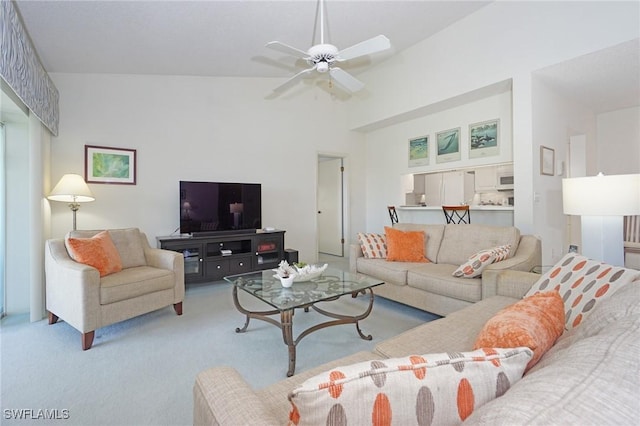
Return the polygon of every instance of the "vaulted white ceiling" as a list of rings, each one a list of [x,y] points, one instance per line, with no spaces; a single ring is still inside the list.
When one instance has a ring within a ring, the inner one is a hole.
[[[284,1],[280,0],[128,1],[46,1],[18,0],[17,5],[46,70],[50,72],[151,74],[217,76],[286,77],[294,71],[295,60],[264,48],[267,42],[277,40],[305,51],[312,46],[317,6],[317,0]],[[358,0],[340,1],[326,0],[325,17],[329,28],[324,37],[339,48],[345,48],[380,34],[386,35],[391,41],[394,51],[400,51],[426,38],[491,2],[485,1],[452,1]]]
[[[317,0],[151,0],[106,1],[102,0],[75,1],[63,0],[17,0],[17,5],[45,69],[49,72],[150,74],[216,76],[278,77],[284,80],[305,67],[304,62],[265,48],[267,42],[277,40],[303,50],[318,42],[319,36],[316,31]],[[380,34],[386,35],[393,43],[390,51],[347,64],[343,67],[355,74],[424,39],[485,6],[492,1],[414,0],[325,0],[328,31],[324,37],[341,49]],[[636,40],[541,70],[535,74],[560,91],[599,112],[640,105],[640,43]]]

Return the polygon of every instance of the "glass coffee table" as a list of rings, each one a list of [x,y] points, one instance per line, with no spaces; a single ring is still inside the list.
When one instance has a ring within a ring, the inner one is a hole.
[[[246,318],[244,326],[236,329],[237,334],[247,331],[251,317],[272,324],[281,329],[285,343],[288,348],[289,359],[287,376],[292,376],[295,370],[296,356],[296,347],[302,338],[313,332],[327,327],[344,324],[355,324],[358,333],[362,339],[371,340],[373,336],[363,334],[358,323],[369,315],[373,307],[374,298],[373,287],[383,284],[382,281],[359,274],[354,274],[340,270],[327,268],[320,277],[305,282],[296,282],[289,288],[284,288],[278,279],[274,278],[274,271],[268,270],[229,276],[223,278],[233,285],[233,299],[235,306]],[[350,295],[354,298],[360,295],[369,296],[369,303],[365,311],[358,315],[347,315],[331,312],[317,306],[317,303],[334,301],[345,295]],[[295,309],[302,309],[306,312],[312,309],[322,315],[333,319],[315,325],[304,330],[295,339],[293,335],[293,321]],[[238,290],[242,290],[273,307],[275,309],[260,311],[251,311],[242,306],[238,298]]]

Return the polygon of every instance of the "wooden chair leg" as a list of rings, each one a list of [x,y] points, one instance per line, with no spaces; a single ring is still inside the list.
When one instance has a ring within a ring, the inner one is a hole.
[[[177,314],[178,315],[182,315],[183,311],[182,307],[183,303],[184,302],[178,302],[180,303],[176,303],[172,306],[174,306],[174,309]]]
[[[94,339],[95,333],[95,331],[89,331],[91,332],[83,333],[82,336],[82,348],[83,350],[87,350],[91,348]]]
[[[48,321],[49,325],[55,324],[58,321],[59,317],[51,312],[48,312]]]

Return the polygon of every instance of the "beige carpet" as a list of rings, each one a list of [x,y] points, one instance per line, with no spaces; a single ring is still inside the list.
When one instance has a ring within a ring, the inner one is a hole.
[[[286,377],[287,352],[279,329],[264,322],[252,321],[247,333],[237,335],[235,328],[243,325],[244,317],[236,311],[232,302],[230,285],[220,282],[187,286],[183,317],[177,317],[171,307],[98,330],[91,350],[82,352],[79,332],[63,322],[49,326],[45,320],[29,324],[27,316],[9,316],[2,321],[0,337],[1,395],[1,424],[120,425],[192,425],[192,388],[196,374],[201,370],[217,365],[230,365],[236,368],[254,388],[260,388]],[[372,315],[361,323],[362,332],[373,334],[373,342],[359,339],[354,325],[344,325],[321,330],[305,337],[298,346],[297,365],[298,372],[348,354],[363,350],[371,350],[379,341],[432,319],[436,316],[377,297]],[[320,319],[316,312],[296,312],[294,329],[295,335]],[[345,311],[358,312],[366,308],[366,299],[345,297],[337,301]],[[62,417],[57,420],[33,419],[43,415]],[[33,418],[29,420],[13,420],[18,416]],[[253,303],[251,296],[245,296],[246,303]]]

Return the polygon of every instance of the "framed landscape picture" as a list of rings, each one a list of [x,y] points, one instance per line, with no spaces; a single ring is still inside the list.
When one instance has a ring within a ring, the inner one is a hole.
[[[496,119],[473,124],[469,125],[469,158],[476,158],[499,155],[499,119]]]
[[[442,163],[459,160],[461,159],[460,146],[460,128],[456,128],[436,133],[437,154],[436,159],[436,163]]]
[[[427,136],[421,136],[423,137],[414,138],[409,140],[408,147],[409,167],[413,167],[417,166],[428,165],[429,161],[429,149],[428,151],[429,137]]]
[[[136,150],[132,149],[127,149],[89,145],[85,145],[85,182],[90,183],[119,184],[136,185]]]

